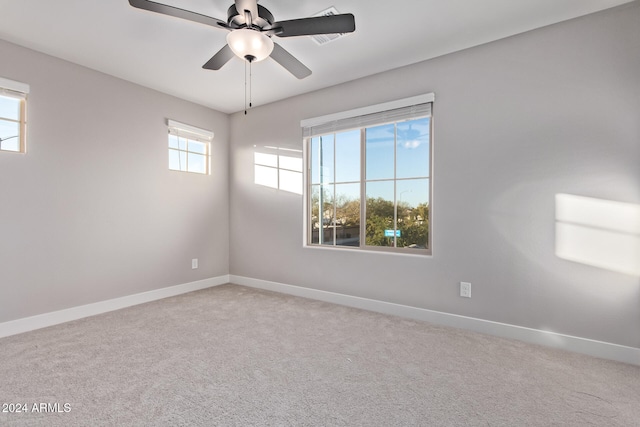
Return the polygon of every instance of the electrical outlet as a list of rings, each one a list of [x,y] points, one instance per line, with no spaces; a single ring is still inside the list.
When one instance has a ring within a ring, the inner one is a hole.
[[[198,267],[198,259],[192,259],[192,269],[197,269]]]
[[[463,297],[471,298],[471,283],[467,282],[460,282],[460,296]]]

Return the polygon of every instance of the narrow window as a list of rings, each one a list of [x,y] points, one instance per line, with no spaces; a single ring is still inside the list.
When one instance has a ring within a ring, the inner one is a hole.
[[[169,157],[169,169],[171,170],[204,174],[210,174],[210,145],[213,138],[213,132],[170,120],[169,121],[168,151]]]
[[[2,78],[0,78],[0,151],[4,151],[24,153],[26,150],[26,103],[29,86],[25,84]]]
[[[306,172],[306,244],[311,246],[346,247],[374,250],[431,254],[431,194],[432,112],[433,94],[334,115],[303,121],[307,167]]]

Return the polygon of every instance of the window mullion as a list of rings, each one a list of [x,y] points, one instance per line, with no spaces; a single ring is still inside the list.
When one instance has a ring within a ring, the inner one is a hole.
[[[398,212],[397,189],[397,122],[394,125],[394,160],[393,158],[394,166],[393,184],[394,192],[394,226],[393,247],[397,249],[397,241],[398,219]]]
[[[318,161],[319,183],[319,207],[318,211],[319,229],[319,243],[320,245],[324,244],[324,193],[323,170],[323,138],[321,135],[318,139]]]
[[[185,139],[186,148],[185,153],[186,151],[185,158],[185,171],[189,172],[189,139]]]
[[[26,152],[26,102],[24,98],[20,102],[20,152]]]
[[[206,174],[210,174],[211,170],[211,163],[209,154],[210,152],[210,147],[211,143],[206,141],[205,146],[205,159],[204,157],[205,164],[205,168]]]
[[[337,246],[338,240],[338,233],[336,221],[338,215],[337,200],[336,172],[336,151],[338,151],[336,148],[336,142],[337,140],[335,132],[333,135],[333,246]]]
[[[306,166],[307,170],[306,185],[307,183],[307,205],[308,213],[307,218],[308,224],[307,229],[308,237],[307,241],[313,244],[313,207],[312,199],[313,197],[313,166],[312,162],[313,156],[313,148],[312,139],[310,136],[307,140]]]
[[[323,137],[322,136],[318,138],[318,161],[319,183],[319,208],[318,212],[319,228],[319,244],[322,245],[325,243],[324,234],[324,212],[325,214],[324,206],[325,198],[324,189],[325,191],[324,173],[323,169],[324,163]]]
[[[359,247],[364,247],[366,242],[366,182],[366,128],[362,128],[360,132],[360,243]]]
[[[312,173],[314,166],[312,163],[313,155],[312,147],[313,149],[312,137],[309,137],[307,141],[307,174],[308,208],[308,218],[309,222],[308,227],[308,241],[313,243],[313,223],[310,219],[312,218],[313,214],[313,206],[312,202],[313,192],[313,177]],[[320,227],[319,234],[318,245],[321,241],[321,237],[320,237],[322,229]],[[321,184],[318,185],[319,191],[319,197],[321,200]],[[320,215],[320,208],[318,211]],[[318,218],[320,221],[322,220]]]

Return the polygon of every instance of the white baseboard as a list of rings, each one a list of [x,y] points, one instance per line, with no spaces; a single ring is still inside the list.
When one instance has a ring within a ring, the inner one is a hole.
[[[236,284],[298,296],[352,307],[424,321],[436,324],[470,330],[482,333],[575,352],[597,357],[636,365],[640,365],[640,348],[629,347],[615,344],[540,330],[436,311],[336,293],[301,287],[239,276],[230,275],[230,282]]]
[[[630,347],[551,332],[436,311],[342,294],[234,275],[225,275],[217,277],[136,294],[11,321],[0,323],[0,338],[50,326],[173,296],[229,283],[278,292],[407,318],[484,333],[500,337],[513,339],[636,365],[640,365],[640,348]]]
[[[220,276],[145,292],[61,310],[5,322],[0,324],[0,338],[50,326],[132,306],[207,288],[229,283],[230,279],[229,275]]]

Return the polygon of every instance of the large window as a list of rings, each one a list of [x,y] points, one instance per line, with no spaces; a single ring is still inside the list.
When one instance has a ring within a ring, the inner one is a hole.
[[[24,153],[26,149],[26,97],[29,90],[29,86],[25,84],[6,79],[0,78],[0,151],[7,151]]]
[[[432,106],[433,94],[373,107],[376,111],[365,109],[303,121],[307,165],[306,188],[306,244],[328,247],[353,247],[365,249],[427,254],[431,254],[431,196]]]
[[[171,170],[204,174],[210,174],[210,144],[213,138],[213,132],[170,120],[169,121],[168,151],[169,157],[169,169]]]

